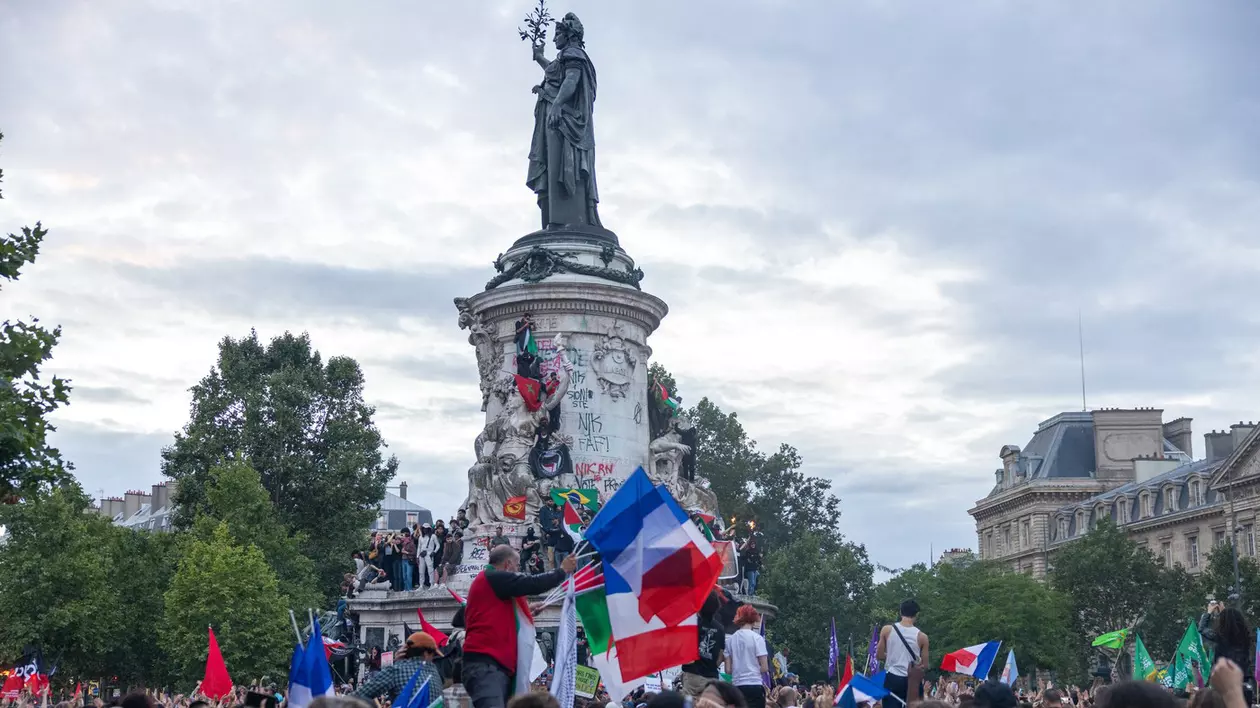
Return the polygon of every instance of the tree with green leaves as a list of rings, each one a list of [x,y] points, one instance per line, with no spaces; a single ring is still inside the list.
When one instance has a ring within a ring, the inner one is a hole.
[[[227,667],[236,684],[246,684],[266,676],[275,677],[284,675],[292,645],[286,603],[275,574],[268,565],[262,551],[253,545],[242,545],[234,541],[227,522],[219,522],[208,539],[187,536],[178,568],[164,597],[165,611],[160,633],[161,647],[173,661],[174,676],[181,688],[190,689],[203,676],[208,650],[208,628],[213,627]]]
[[[226,338],[220,343],[218,363],[192,390],[191,420],[162,453],[162,473],[178,482],[175,498],[177,526],[188,529],[198,514],[207,513],[214,468],[225,460],[247,460],[258,473],[279,521],[299,537],[303,554],[314,562],[320,589],[329,597],[335,593],[352,551],[365,543],[367,530],[398,466],[397,458],[383,456],[384,442],[372,419],[375,410],[363,401],[364,376],[354,358],[332,357],[325,363],[306,335],[283,334],[265,346],[254,332],[241,339]]]
[[[863,649],[870,630],[866,620],[873,589],[873,566],[869,560],[864,546],[840,540],[830,535],[806,532],[767,556],[764,579],[758,591],[781,610],[769,627],[777,648],[790,647],[794,672],[800,674],[805,681],[827,679],[829,623],[835,618],[837,635],[843,645],[850,635],[861,639]]]
[[[1182,568],[1166,569],[1148,549],[1133,542],[1124,532],[1109,521],[1103,521],[1083,537],[1063,546],[1055,555],[1049,578],[1051,585],[1069,598],[1074,634],[1078,637],[1074,645],[1080,667],[1092,664],[1095,652],[1090,645],[1093,639],[1102,634],[1125,628],[1135,628],[1153,655],[1160,656],[1162,647],[1168,647],[1169,653],[1189,620],[1196,616],[1193,597],[1197,586]]]
[[[211,539],[221,523],[226,524],[232,540],[239,545],[253,545],[259,549],[276,575],[288,607],[297,609],[318,607],[322,602],[313,562],[301,552],[307,540],[303,533],[294,533],[278,518],[257,471],[246,460],[231,460],[212,468],[205,513],[197,518],[192,532],[205,541]]]
[[[0,389],[0,503],[14,503],[49,491],[53,486],[70,480],[73,466],[63,461],[59,451],[48,443],[48,434],[56,430],[46,418],[59,407],[67,404],[70,388],[67,381],[55,376],[47,384],[40,381],[40,366],[49,360],[61,334],[60,326],[51,330],[41,327],[38,319],[32,318],[30,322],[5,320],[0,326],[0,376],[5,384]],[[0,240],[0,281],[16,282],[23,267],[34,262],[47,232],[38,221],[34,227],[23,227],[20,234],[10,233]]]
[[[882,625],[898,620],[898,606],[903,599],[914,598],[923,608],[917,624],[929,635],[933,649],[932,666],[945,652],[995,639],[1003,640],[1003,649],[1013,649],[1025,674],[1030,674],[1033,668],[1061,670],[1074,668],[1071,648],[1075,641],[1069,616],[1069,601],[1065,595],[1025,575],[1012,572],[1008,568],[991,563],[953,564],[941,563],[929,568],[922,563],[900,572],[879,585],[874,592],[874,621]]]
[[[1212,549],[1207,558],[1207,564],[1199,578],[1198,600],[1205,604],[1207,596],[1211,596],[1228,604],[1235,582],[1233,553],[1229,542],[1227,541]],[[1260,565],[1255,558],[1242,555],[1238,557],[1238,569],[1241,582],[1240,607],[1250,627],[1260,626],[1256,623],[1260,618]]]
[[[40,647],[50,661],[57,658],[63,675],[109,675],[139,683],[164,677],[164,660],[156,650],[156,618],[162,616],[162,594],[174,568],[174,537],[117,527],[98,514],[85,512],[90,501],[73,481],[18,504],[0,506],[0,524],[7,528],[6,542],[0,546],[0,597],[0,660],[16,660],[27,645]]]

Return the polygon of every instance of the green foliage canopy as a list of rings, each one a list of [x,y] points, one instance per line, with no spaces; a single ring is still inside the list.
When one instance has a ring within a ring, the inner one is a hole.
[[[207,512],[213,468],[223,460],[248,460],[259,475],[279,521],[297,535],[303,554],[313,561],[321,590],[330,597],[337,589],[352,550],[362,546],[387,482],[397,473],[397,458],[383,458],[384,443],[372,419],[375,410],[363,401],[363,374],[354,359],[334,356],[325,364],[306,335],[283,334],[264,346],[255,332],[239,340],[226,338],[220,343],[218,363],[192,390],[191,420],[162,454],[163,473],[179,482],[175,497],[177,526],[189,528],[198,514]]]

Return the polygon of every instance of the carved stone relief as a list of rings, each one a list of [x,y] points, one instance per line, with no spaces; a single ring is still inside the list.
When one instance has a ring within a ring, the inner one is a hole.
[[[628,343],[624,338],[624,325],[618,321],[607,333],[603,339],[595,344],[592,354],[591,367],[604,393],[615,399],[625,397],[634,380],[637,362],[633,344]]]
[[[454,302],[459,313],[458,324],[460,328],[469,330],[468,342],[475,347],[479,373],[482,398],[481,411],[487,410],[489,398],[502,371],[504,363],[504,353],[496,341],[494,327],[486,324],[480,314],[473,312],[466,298],[455,298]]]

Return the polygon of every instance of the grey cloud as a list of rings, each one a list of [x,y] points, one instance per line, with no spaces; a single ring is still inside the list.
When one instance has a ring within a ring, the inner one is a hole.
[[[71,395],[73,401],[78,401],[102,403],[129,403],[148,404],[149,400],[126,388],[114,386],[81,386],[73,386]]]
[[[478,291],[478,281],[486,276],[481,269],[463,268],[406,271],[349,268],[323,264],[256,258],[249,259],[185,262],[169,267],[147,267],[116,263],[112,268],[124,277],[150,287],[177,301],[181,300],[205,311],[257,317],[288,318],[295,312],[368,320],[387,328],[408,317],[454,323],[453,297]]]
[[[172,443],[173,434],[131,432],[103,425],[97,425],[61,420],[51,438],[52,444],[60,448],[63,458],[75,464],[75,475],[87,493],[96,498],[103,489],[106,496],[118,495],[129,489],[142,488],[165,480],[160,473],[160,454],[162,447]]]

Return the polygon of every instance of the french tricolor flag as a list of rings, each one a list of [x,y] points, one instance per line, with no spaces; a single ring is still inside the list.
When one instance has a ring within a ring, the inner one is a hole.
[[[642,468],[638,468],[601,509],[585,532],[585,538],[599,553],[602,560],[610,628],[622,681],[629,681],[697,659],[696,615],[722,571],[722,558],[663,486],[655,486]]]
[[[1000,641],[991,641],[984,644],[971,646],[946,654],[941,665],[942,669],[949,672],[969,675],[982,680],[986,679],[997,656],[1001,643]]]

